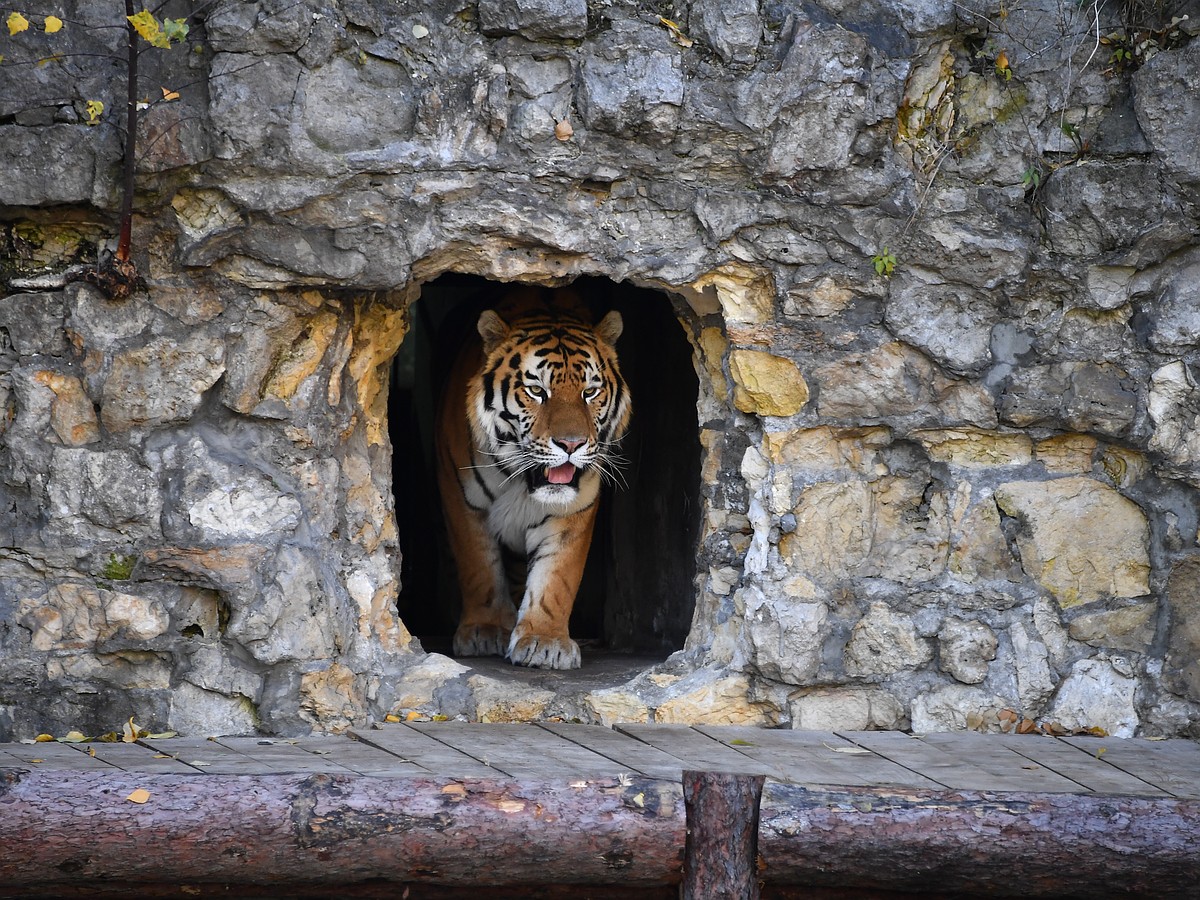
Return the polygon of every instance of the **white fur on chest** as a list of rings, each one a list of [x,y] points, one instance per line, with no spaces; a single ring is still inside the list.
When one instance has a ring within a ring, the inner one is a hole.
[[[466,484],[467,499],[475,508],[486,509],[487,530],[499,541],[514,551],[526,553],[529,530],[544,522],[548,516],[567,516],[584,508],[594,501],[599,489],[599,474],[593,471],[583,472],[577,491],[565,488],[543,489],[539,492],[552,495],[547,499],[540,499],[530,495],[525,479],[519,475],[509,479],[497,470],[485,469],[481,478],[491,496],[491,501],[478,483]]]

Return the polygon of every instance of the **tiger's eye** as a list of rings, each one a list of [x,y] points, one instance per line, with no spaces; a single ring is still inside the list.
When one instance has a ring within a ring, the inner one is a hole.
[[[545,389],[538,385],[532,384],[524,385],[524,389],[528,396],[540,402],[545,400],[547,396]]]
[[[591,402],[599,393],[599,388],[597,387],[592,386],[585,388],[582,392],[582,398],[587,402]]]

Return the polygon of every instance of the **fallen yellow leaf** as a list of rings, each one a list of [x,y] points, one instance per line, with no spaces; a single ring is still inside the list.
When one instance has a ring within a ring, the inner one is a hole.
[[[132,715],[123,727],[123,742],[130,743],[136,742],[139,736],[139,730],[134,721],[134,717]]]
[[[126,799],[131,802],[139,804],[143,804],[148,801],[151,795],[149,791],[142,788],[140,788],[133,791]]]
[[[405,717],[405,721],[410,722],[422,717],[421,713],[415,710],[410,710]]]
[[[44,24],[45,33],[50,34],[58,33],[63,27],[63,21],[59,18],[53,15],[49,15],[45,17]]]
[[[35,736],[35,741],[41,743],[48,742],[52,742],[56,739],[52,735],[43,733]]]
[[[29,27],[29,22],[21,13],[14,11],[7,18],[6,22],[11,37],[21,32],[26,31]]]
[[[385,721],[392,723],[397,723],[401,722],[401,718],[394,714],[389,714],[385,716]]]
[[[160,87],[163,95],[163,100],[168,102],[180,99],[180,95],[178,91],[172,91],[165,87]]]
[[[127,18],[137,33],[145,40],[153,46],[165,49],[170,47],[168,36],[162,32],[160,24],[156,18],[149,10],[143,10]]]
[[[673,21],[659,15],[659,21],[663,26],[667,28],[672,37],[681,47],[688,48],[693,47],[694,41],[684,34],[679,25]]]
[[[74,743],[83,742],[87,740],[83,734],[77,730],[72,730],[61,738],[61,742]]]

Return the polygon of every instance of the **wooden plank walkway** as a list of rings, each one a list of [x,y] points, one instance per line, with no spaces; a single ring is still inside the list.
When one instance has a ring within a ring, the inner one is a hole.
[[[899,732],[804,732],[729,726],[618,725],[614,728],[560,723],[488,724],[429,722],[356,730],[345,736],[317,736],[293,739],[241,737],[144,739],[134,744],[76,743],[0,744],[0,768],[34,768],[57,771],[250,775],[319,773],[395,777],[554,779],[638,776],[678,780],[684,769],[760,774],[778,782],[812,786],[871,787],[1163,797],[1200,800],[1200,745],[1193,741],[943,733],[914,736]]]
[[[0,898],[115,897],[376,897],[449,900],[519,897],[663,900],[677,896],[686,832],[681,776],[686,769],[766,776],[759,830],[759,863],[765,898],[901,897],[1100,896],[1192,900],[1200,883],[1200,743],[1106,738],[880,732],[805,732],[745,727],[424,722],[359,729],[346,735],[294,738],[147,738],[137,742],[0,744]]]

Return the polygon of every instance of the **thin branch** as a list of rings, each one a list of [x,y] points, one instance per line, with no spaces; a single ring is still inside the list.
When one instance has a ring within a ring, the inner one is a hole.
[[[135,165],[136,137],[138,118],[138,96],[137,45],[138,35],[132,23],[128,21],[128,17],[134,15],[133,0],[125,0],[129,56],[127,78],[127,130],[122,171],[123,192],[120,213],[120,232],[116,257],[122,263],[129,261],[132,226],[132,211],[135,188],[136,169]]]

